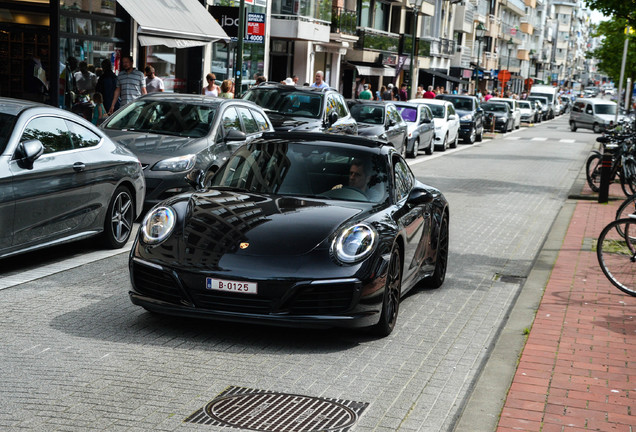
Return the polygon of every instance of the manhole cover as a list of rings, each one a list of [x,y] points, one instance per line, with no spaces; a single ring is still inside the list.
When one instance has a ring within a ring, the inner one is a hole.
[[[299,395],[235,387],[230,387],[205,406],[188,417],[185,421],[194,423],[221,426],[227,426],[254,431],[271,432],[304,432],[333,431],[344,432],[354,425],[362,412],[369,404],[328,398],[321,398]]]

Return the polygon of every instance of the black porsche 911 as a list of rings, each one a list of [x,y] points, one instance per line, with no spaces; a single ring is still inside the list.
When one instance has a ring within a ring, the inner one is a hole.
[[[156,313],[223,320],[315,327],[372,327],[376,335],[387,336],[395,326],[401,297],[421,281],[429,287],[439,287],[445,280],[449,241],[449,205],[440,191],[418,182],[405,161],[391,146],[364,138],[336,135],[286,132],[266,134],[237,150],[212,178],[210,187],[173,197],[155,206],[143,221],[130,257],[132,289],[130,295],[132,302]]]

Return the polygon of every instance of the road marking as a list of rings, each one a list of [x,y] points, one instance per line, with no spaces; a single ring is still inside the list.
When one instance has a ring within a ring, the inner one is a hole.
[[[547,141],[548,138],[546,137],[535,137],[530,139],[532,140],[530,141]]]
[[[518,137],[514,136],[516,137],[508,137],[504,138],[504,140],[513,141],[519,140],[523,137]]]
[[[64,260],[29,270],[24,271],[16,274],[0,277],[0,290],[2,290],[42,278],[96,261],[120,254],[127,253],[131,250],[134,241],[135,235],[131,235],[129,242],[122,249],[106,250],[101,250],[92,252],[85,254],[74,256]]]
[[[560,139],[559,142],[564,143],[574,143],[577,141],[574,139]]]

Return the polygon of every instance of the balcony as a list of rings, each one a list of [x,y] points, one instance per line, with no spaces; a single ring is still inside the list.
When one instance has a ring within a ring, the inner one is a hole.
[[[356,48],[362,50],[371,50],[388,52],[393,53],[397,53],[398,51],[400,39],[400,35],[367,28],[362,28],[357,30],[358,40],[356,44]]]
[[[430,40],[430,55],[445,58],[449,58],[455,55],[455,46],[456,44],[454,40],[445,39],[441,38],[443,39]]]
[[[330,32],[331,22],[324,21],[309,17],[297,15],[292,15],[272,14],[271,19],[271,37],[322,42],[329,42],[330,38]]]
[[[431,41],[423,39],[418,38],[416,48],[416,55],[423,57],[429,57],[431,54]],[[400,36],[403,38],[402,45],[402,50],[400,54],[407,55],[411,55],[412,46],[412,42],[413,36],[404,34]]]
[[[356,24],[357,19],[357,15],[355,11],[350,11],[342,8],[338,8],[333,11],[331,21],[331,33],[336,33],[355,36],[357,31]]]

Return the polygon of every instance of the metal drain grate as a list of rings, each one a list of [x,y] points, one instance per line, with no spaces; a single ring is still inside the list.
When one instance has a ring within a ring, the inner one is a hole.
[[[322,398],[251,389],[231,386],[206,405],[188,417],[184,422],[220,426],[228,426],[255,431],[268,432],[313,432],[324,431],[345,432],[355,424],[363,410],[367,407],[368,403],[357,402],[327,398]]]
[[[496,273],[493,278],[494,281],[499,281],[503,283],[507,283],[520,284],[527,278],[525,276],[513,275],[508,275],[497,273]]]

